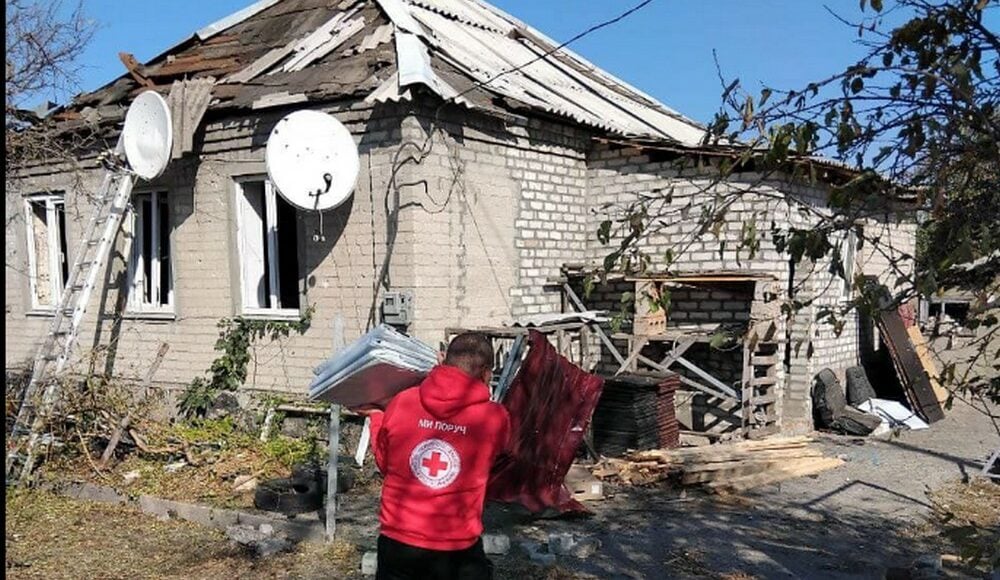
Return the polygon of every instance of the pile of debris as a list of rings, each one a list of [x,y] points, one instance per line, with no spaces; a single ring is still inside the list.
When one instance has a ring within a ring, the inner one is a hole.
[[[627,485],[645,485],[668,479],[684,485],[699,485],[713,491],[740,491],[799,477],[813,475],[842,465],[844,461],[838,458],[825,457],[822,451],[810,445],[813,439],[804,436],[777,438],[759,441],[746,441],[733,444],[641,451],[630,454],[625,460],[609,459],[595,467],[594,475],[602,479],[614,478]]]

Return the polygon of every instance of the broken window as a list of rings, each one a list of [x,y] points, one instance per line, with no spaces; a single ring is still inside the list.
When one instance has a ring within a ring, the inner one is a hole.
[[[936,301],[930,303],[928,311],[929,316],[940,319],[949,320],[964,324],[968,316],[970,305],[968,302],[950,302],[944,301],[940,302]]]
[[[132,247],[129,265],[129,309],[138,312],[147,312],[168,311],[172,308],[173,298],[170,251],[170,218],[167,192],[152,192],[136,194],[133,198],[133,210],[131,223]]]
[[[38,195],[26,199],[26,219],[28,244],[29,280],[33,309],[52,309],[60,299],[69,271],[64,203],[62,195]]]
[[[237,213],[243,309],[244,313],[265,315],[278,314],[298,315],[300,303],[299,287],[298,242],[298,229],[295,209],[277,194],[271,183],[266,180],[245,180],[238,182]]]

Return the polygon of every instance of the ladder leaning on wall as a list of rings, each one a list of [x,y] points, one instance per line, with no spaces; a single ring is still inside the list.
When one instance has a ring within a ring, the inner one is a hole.
[[[94,289],[110,254],[115,237],[130,206],[130,198],[135,179],[133,173],[125,166],[123,158],[124,146],[121,137],[114,151],[107,157],[110,162],[95,200],[95,207],[76,252],[47,333],[39,347],[33,362],[31,378],[25,390],[15,422],[8,439],[6,466],[6,482],[7,486],[28,480],[44,438],[47,416],[54,406],[60,385],[58,377],[67,365],[80,332],[80,328]]]

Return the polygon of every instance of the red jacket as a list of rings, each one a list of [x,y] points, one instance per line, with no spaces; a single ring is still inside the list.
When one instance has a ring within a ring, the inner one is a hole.
[[[370,425],[376,462],[384,478],[380,512],[381,534],[408,545],[433,550],[448,551],[465,549],[473,545],[482,533],[482,515],[488,478],[496,456],[505,448],[510,431],[510,418],[505,408],[491,401],[487,385],[456,367],[441,365],[434,368],[419,386],[402,392],[394,397],[384,413],[374,414]]]

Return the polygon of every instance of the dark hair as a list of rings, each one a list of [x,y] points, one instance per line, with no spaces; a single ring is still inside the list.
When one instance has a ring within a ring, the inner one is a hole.
[[[444,363],[453,366],[460,368],[469,374],[477,377],[485,371],[494,369],[494,353],[491,342],[484,334],[475,332],[468,332],[456,336],[448,346]]]

